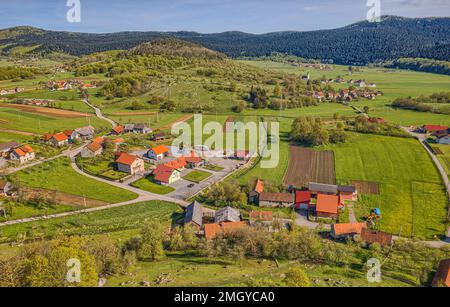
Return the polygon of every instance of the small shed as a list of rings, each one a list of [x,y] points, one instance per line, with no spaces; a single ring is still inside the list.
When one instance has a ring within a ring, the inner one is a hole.
[[[229,206],[227,206],[217,211],[215,215],[215,223],[233,222],[237,222],[241,221],[241,215],[240,211],[236,209]]]

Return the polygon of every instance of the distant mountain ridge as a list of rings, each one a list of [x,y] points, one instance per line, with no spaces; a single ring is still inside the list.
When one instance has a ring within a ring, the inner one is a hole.
[[[450,61],[450,18],[407,18],[392,16],[383,16],[381,23],[372,23],[365,21],[352,24],[338,29],[301,32],[290,31],[261,34],[252,34],[234,31],[214,34],[205,34],[184,31],[176,32],[122,32],[106,34],[73,33],[69,32],[48,31],[29,27],[19,27],[0,30],[0,52],[4,55],[18,47],[36,47],[32,52],[42,53],[60,51],[74,55],[84,55],[96,52],[112,50],[127,50],[147,42],[163,37],[172,37],[200,44],[207,48],[227,55],[231,57],[256,57],[269,55],[274,52],[290,54],[305,58],[311,58],[346,65],[364,65],[369,63],[393,60],[404,57],[415,58],[425,58],[446,61]]]

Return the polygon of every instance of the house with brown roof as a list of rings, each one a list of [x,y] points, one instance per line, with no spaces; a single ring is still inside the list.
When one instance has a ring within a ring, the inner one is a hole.
[[[111,134],[114,135],[120,135],[124,133],[125,127],[120,125],[117,126],[113,128],[112,127]]]
[[[259,202],[259,195],[264,192],[264,182],[260,179],[258,178],[255,184],[255,186],[253,190],[249,193],[249,203],[258,204]]]
[[[165,140],[166,136],[165,133],[156,133],[155,135],[154,133],[151,139],[156,142]]]
[[[83,158],[92,157],[98,156],[102,154],[103,152],[103,147],[101,143],[99,142],[92,142],[92,143],[83,148],[81,152],[81,155]]]
[[[159,145],[150,149],[147,153],[148,158],[158,161],[158,160],[162,160],[169,155],[169,149],[167,146],[163,145]]]
[[[251,211],[249,215],[250,225],[253,226],[262,224],[265,225],[269,226],[273,223],[274,219],[272,211]]]
[[[118,171],[126,173],[133,175],[139,173],[144,173],[145,171],[145,165],[144,160],[134,155],[131,155],[127,153],[122,153],[116,161]]]
[[[424,125],[421,130],[422,130],[423,133],[429,134],[441,132],[446,132],[450,129],[449,128],[448,126],[436,125]]]
[[[181,179],[181,175],[180,171],[165,165],[158,165],[156,168],[152,173],[154,177],[154,181],[159,184],[162,185],[169,185]]]
[[[8,158],[10,152],[15,148],[20,147],[20,144],[14,141],[9,142],[0,144],[0,157]]]
[[[295,203],[295,195],[290,193],[270,193],[264,192],[259,194],[259,206],[261,207],[282,208],[290,207],[294,205]]]
[[[24,146],[19,147],[12,150],[10,154],[10,159],[14,161],[19,161],[20,164],[23,164],[27,162],[31,161],[35,159],[35,153],[32,147],[28,145],[24,145]]]
[[[176,159],[166,163],[164,165],[171,168],[179,171],[180,172],[186,169],[187,165],[186,158],[184,157],[180,157]]]
[[[54,146],[59,147],[65,146],[68,144],[69,140],[69,138],[63,133],[60,133],[52,135],[49,141],[50,144]]]
[[[432,285],[434,287],[442,287],[440,286],[446,287],[450,287],[450,259],[446,259],[446,260],[441,261],[438,268],[433,280]]]
[[[186,160],[187,166],[188,168],[192,169],[204,166],[205,165],[205,161],[203,158],[199,157],[195,157],[191,156],[192,157],[185,157],[185,162]]]
[[[227,222],[223,223],[205,224],[204,227],[204,231],[205,237],[208,241],[209,240],[213,239],[219,235],[224,234],[231,233],[239,230],[248,226],[248,222],[244,222],[240,221],[242,222]]]
[[[388,246],[392,244],[393,240],[393,236],[390,234],[384,232],[378,231],[374,231],[366,229],[362,229],[361,234],[361,239],[365,242],[370,245],[376,243],[380,244],[382,246]]]
[[[342,239],[350,237],[353,237],[357,235],[361,235],[361,233],[363,229],[367,229],[367,224],[365,223],[341,223],[339,224],[333,224],[331,227],[331,236],[335,239]]]

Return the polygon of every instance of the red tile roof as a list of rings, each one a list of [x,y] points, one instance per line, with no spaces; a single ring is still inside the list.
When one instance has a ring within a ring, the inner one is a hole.
[[[137,159],[140,159],[137,156],[128,154],[129,153],[122,153],[119,157],[116,162],[122,164],[128,165],[132,165]]]
[[[202,158],[198,157],[186,157],[185,160],[187,163],[198,164],[202,162],[203,160]]]
[[[367,228],[367,224],[365,223],[342,223],[340,224],[333,224],[332,227],[334,231],[334,234],[338,236],[340,235],[353,234],[361,234],[362,230]]]
[[[153,172],[154,178],[155,180],[166,183],[169,183],[169,180],[175,170],[174,169],[164,165],[159,165]]]
[[[311,201],[311,191],[296,191],[295,196],[295,203],[297,204],[301,204],[310,203]]]
[[[165,154],[169,152],[169,148],[167,148],[167,147],[163,145],[158,145],[160,146],[157,146],[151,149],[156,155],[158,155]]]
[[[54,139],[58,142],[60,142],[68,140],[67,134],[66,136],[64,133],[59,133],[52,136],[53,140]]]
[[[183,156],[165,164],[164,165],[173,169],[178,170],[182,169],[182,168],[186,167],[187,163],[185,158]]]
[[[124,127],[122,126],[117,126],[113,128],[112,131],[117,134],[119,134],[123,133],[124,129]]]
[[[433,286],[438,286],[443,285],[447,287],[450,287],[450,259],[449,259],[441,261],[435,276],[432,283]]]
[[[263,193],[264,191],[264,182],[262,180],[258,179],[257,179],[254,190],[255,191],[259,193]]]
[[[102,137],[96,137],[98,138],[94,138],[92,142],[94,143],[103,144],[105,141],[106,140]]]
[[[318,194],[317,199],[316,211],[318,212],[336,214],[338,213],[339,200],[339,196],[332,195]]]
[[[292,205],[295,201],[295,197],[294,194],[286,193],[270,193],[264,192],[259,194],[259,201],[277,202],[288,203],[292,203]]]
[[[448,126],[432,125],[425,125],[424,128],[427,132],[432,132],[448,130]]]
[[[66,136],[70,137],[74,131],[75,130],[66,130],[63,132]]]
[[[229,233],[240,229],[246,226],[247,226],[247,222],[224,222],[226,223],[205,224],[204,228],[205,236],[206,239],[212,239],[218,235],[221,234],[225,233]]]
[[[87,147],[90,151],[95,153],[96,152],[100,150],[101,148],[102,150],[102,146],[101,144],[97,142],[94,142],[90,144]]]
[[[375,243],[379,243],[380,245],[385,246],[390,245],[392,242],[392,235],[387,233],[375,231],[368,230],[366,229],[362,229],[361,234],[361,239],[365,242],[371,244]]]

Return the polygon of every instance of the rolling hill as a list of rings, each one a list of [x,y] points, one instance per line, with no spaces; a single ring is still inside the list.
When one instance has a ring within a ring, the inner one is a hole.
[[[26,47],[34,53],[40,53],[60,51],[74,55],[82,55],[111,50],[126,50],[161,37],[173,37],[200,44],[207,48],[223,53],[231,57],[256,57],[268,55],[274,52],[286,53],[306,58],[311,58],[346,65],[360,65],[404,58],[426,58],[446,61],[450,60],[450,18],[407,18],[391,16],[385,16],[380,23],[359,22],[339,29],[302,32],[277,32],[258,35],[239,32],[228,32],[213,34],[202,34],[194,32],[123,32],[107,34],[99,34],[77,33],[50,31],[28,27],[22,27],[0,30],[0,51],[3,55],[7,55],[17,47]]]

